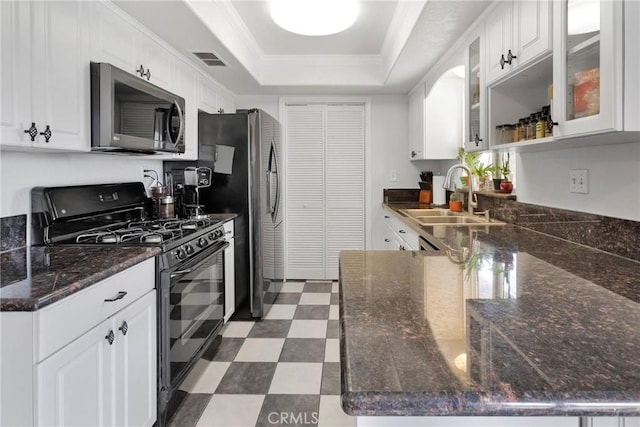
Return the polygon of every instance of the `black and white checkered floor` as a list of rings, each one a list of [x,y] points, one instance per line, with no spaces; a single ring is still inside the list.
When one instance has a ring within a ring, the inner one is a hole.
[[[286,282],[269,312],[262,321],[230,321],[224,326],[221,343],[215,354],[201,358],[181,387],[186,396],[171,421],[171,426],[222,426],[226,427],[271,426],[319,426],[336,427],[356,425],[356,418],[346,415],[340,407],[340,379],[338,311],[338,283],[327,281]]]

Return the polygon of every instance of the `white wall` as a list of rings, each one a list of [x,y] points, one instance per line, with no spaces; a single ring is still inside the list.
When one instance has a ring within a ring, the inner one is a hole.
[[[626,219],[640,221],[640,142],[579,148],[544,152],[520,153],[517,159],[517,201]],[[589,173],[589,194],[569,193],[569,169],[587,169]]]
[[[162,161],[130,156],[83,153],[57,153],[15,152],[1,151],[0,156],[0,217],[31,213],[30,191],[32,187],[41,186],[61,186],[139,181],[144,181],[146,186],[152,182],[148,179],[143,179],[143,169],[154,169],[162,176]]]

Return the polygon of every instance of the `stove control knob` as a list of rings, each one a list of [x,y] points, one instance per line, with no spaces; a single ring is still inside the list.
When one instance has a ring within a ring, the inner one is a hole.
[[[203,237],[201,237],[197,242],[198,247],[202,248],[206,246],[208,243],[208,241]]]
[[[186,257],[186,253],[184,249],[180,248],[176,251],[175,255],[178,260],[182,260]]]
[[[210,232],[208,236],[209,240],[213,241],[215,240],[215,236],[214,232]]]
[[[217,238],[221,238],[223,235],[224,234],[222,230],[216,230],[215,233],[215,237]]]
[[[194,249],[192,245],[189,244],[185,246],[185,250],[188,255],[190,255],[194,253]]]

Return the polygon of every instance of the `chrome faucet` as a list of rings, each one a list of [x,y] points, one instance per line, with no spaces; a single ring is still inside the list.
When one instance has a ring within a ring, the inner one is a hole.
[[[474,213],[474,208],[478,207],[477,198],[473,188],[473,183],[472,174],[470,168],[463,164],[455,164],[448,170],[444,181],[443,188],[450,191],[455,191],[455,187],[452,187],[452,177],[454,169],[460,168],[465,170],[469,176],[469,186],[468,209],[469,213],[472,214]]]

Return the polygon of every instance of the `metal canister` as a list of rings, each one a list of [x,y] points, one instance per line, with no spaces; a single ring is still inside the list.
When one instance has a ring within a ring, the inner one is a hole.
[[[160,202],[159,217],[162,219],[166,219],[175,218],[174,199],[172,196],[166,196],[162,198],[161,197]]]

